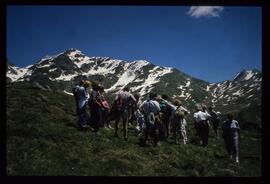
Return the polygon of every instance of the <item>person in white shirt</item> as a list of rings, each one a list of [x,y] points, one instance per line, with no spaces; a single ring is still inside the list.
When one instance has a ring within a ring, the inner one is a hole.
[[[208,144],[209,125],[207,121],[209,120],[211,116],[207,113],[202,111],[202,107],[201,106],[197,104],[196,107],[197,112],[195,113],[194,114],[194,118],[195,124],[197,128],[198,134],[202,142],[203,147],[207,146]]]
[[[158,124],[160,120],[159,119],[159,113],[161,109],[160,108],[159,104],[156,100],[157,95],[156,94],[151,92],[149,95],[149,99],[143,102],[140,108],[142,111],[143,112],[146,125],[145,133],[145,137],[143,141],[143,144],[145,144],[148,139],[149,135],[153,133],[154,135],[154,143],[155,145],[159,145],[158,141]]]

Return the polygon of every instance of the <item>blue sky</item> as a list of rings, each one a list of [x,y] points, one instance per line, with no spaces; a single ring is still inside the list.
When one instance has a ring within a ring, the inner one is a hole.
[[[23,67],[34,63],[47,55],[54,55],[64,51],[69,48],[76,48],[88,56],[103,56],[130,61],[144,59],[156,65],[174,67],[194,77],[210,82],[217,82],[230,79],[237,73],[243,69],[261,69],[262,65],[261,56],[261,7],[234,7],[230,6],[218,7],[163,6],[7,6],[7,56],[11,62],[18,66]]]

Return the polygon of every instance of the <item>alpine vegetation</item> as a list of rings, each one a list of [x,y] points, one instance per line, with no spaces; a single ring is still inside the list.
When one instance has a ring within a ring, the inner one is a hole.
[[[91,57],[87,56],[77,49],[69,49],[54,56],[47,56],[41,59],[34,64],[23,68],[8,64],[6,74],[7,86],[7,175],[77,175],[100,176],[261,176],[261,93],[262,73],[257,70],[243,70],[228,80],[215,83],[210,83],[191,76],[175,68],[155,65],[145,60],[126,61],[107,57]]]

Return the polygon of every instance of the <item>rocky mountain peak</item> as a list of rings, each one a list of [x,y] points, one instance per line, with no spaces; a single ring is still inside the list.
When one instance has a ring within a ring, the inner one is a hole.
[[[236,75],[233,80],[236,81],[243,81],[252,79],[254,76],[255,78],[258,73],[258,70],[244,70],[246,69],[243,70]]]

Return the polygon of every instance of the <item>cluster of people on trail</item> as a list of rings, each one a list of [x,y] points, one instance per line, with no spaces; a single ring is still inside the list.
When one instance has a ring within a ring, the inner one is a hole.
[[[118,92],[111,107],[104,94],[104,87],[96,82],[82,81],[73,88],[73,92],[76,104],[76,112],[79,118],[79,125],[81,129],[90,129],[97,134],[98,134],[100,128],[113,129],[110,122],[115,121],[114,128],[114,136],[119,138],[119,123],[122,122],[123,131],[123,137],[126,142],[128,139],[128,126],[132,124],[143,146],[151,142],[156,146],[160,145],[160,141],[166,141],[171,137],[177,145],[182,142],[184,145],[188,143],[187,124],[186,116],[192,113],[187,109],[186,109],[178,99],[170,100],[167,95],[157,95],[156,93],[150,92],[147,99],[145,101],[141,101],[141,97],[139,93],[132,94],[127,86]],[[221,120],[221,116],[220,112],[216,112],[213,107],[208,107],[209,113],[207,110],[207,106],[198,104],[195,106],[196,112],[193,114],[194,126],[196,134],[200,140],[200,144],[205,148],[208,144],[209,128],[212,127],[216,137],[218,137],[218,129]],[[234,158],[237,163],[239,162],[239,156],[238,141],[240,134],[240,130],[238,122],[234,118],[234,114],[231,112],[228,116],[228,120],[222,124],[222,137],[223,137],[226,149],[231,158]],[[88,91],[89,86],[92,85],[92,90],[89,95]],[[88,106],[90,110],[90,119],[87,110]]]

